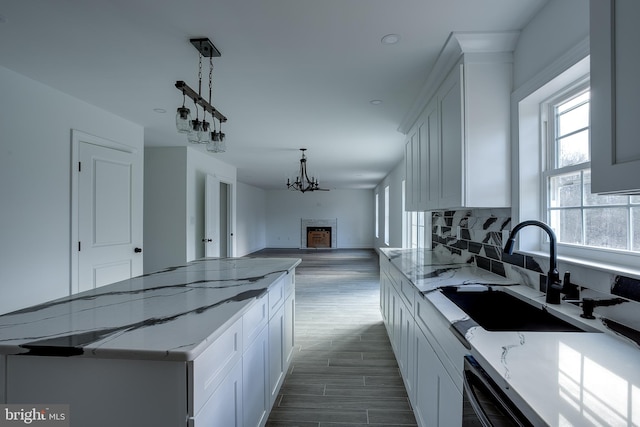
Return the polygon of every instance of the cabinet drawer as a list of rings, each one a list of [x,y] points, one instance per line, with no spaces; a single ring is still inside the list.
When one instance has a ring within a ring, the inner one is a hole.
[[[269,309],[268,308],[269,300],[268,293],[255,302],[255,304],[243,315],[242,322],[242,333],[243,351],[247,348],[260,333],[261,331],[268,322]]]
[[[285,294],[285,282],[289,275],[286,275],[278,280],[274,284],[269,287],[268,297],[269,307],[269,318],[275,314],[283,303],[286,297]]]
[[[380,268],[383,272],[388,274],[390,270],[390,266],[391,264],[389,259],[385,255],[381,253],[379,257]]]
[[[285,284],[285,297],[289,297],[295,290],[295,270],[291,270],[284,278]]]
[[[409,311],[412,316],[414,315],[414,310],[415,298],[416,290],[413,284],[400,271],[392,267],[390,277],[392,282],[395,287],[398,294],[401,298],[404,303],[407,307]]]
[[[194,360],[188,364],[188,380],[190,385],[189,389],[193,391],[188,403],[189,416],[195,416],[203,405],[209,398],[231,370],[236,363],[241,359],[242,351],[242,338],[243,320],[239,319],[234,323]]]
[[[398,292],[406,306],[411,316],[414,316],[414,309],[416,290],[412,283],[407,279],[404,276],[399,283],[399,287]]]

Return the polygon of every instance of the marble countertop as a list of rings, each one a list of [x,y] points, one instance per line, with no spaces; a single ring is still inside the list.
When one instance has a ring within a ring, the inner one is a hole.
[[[601,317],[596,314],[596,319],[589,320],[579,317],[581,309],[571,304],[547,305],[543,293],[521,285],[501,286],[499,290],[509,293],[547,310],[566,321],[583,327],[587,332],[504,332],[488,331],[469,319],[467,315],[438,290],[439,286],[431,286],[420,277],[417,287],[422,294],[464,338],[471,354],[502,389],[537,425],[562,426],[640,425],[640,348],[632,341],[617,335],[607,328]],[[437,253],[427,254],[421,251],[383,249],[382,253],[387,256],[395,267],[408,273],[407,277],[412,281],[416,271],[426,272],[441,270],[443,257]],[[501,285],[487,280],[488,276],[481,274],[477,280],[465,278],[456,285],[480,284],[489,285]],[[450,273],[452,280],[447,284],[455,286],[456,274]]]
[[[443,287],[470,284],[514,285],[518,283],[458,259],[447,251],[385,248],[379,249],[385,257],[410,280],[419,291],[425,293]]]
[[[183,266],[169,268],[155,273],[140,276],[17,311],[0,316],[0,355],[20,354],[165,360],[192,360],[229,325],[237,319],[281,277],[290,273],[302,260],[293,258],[208,258],[191,262]]]

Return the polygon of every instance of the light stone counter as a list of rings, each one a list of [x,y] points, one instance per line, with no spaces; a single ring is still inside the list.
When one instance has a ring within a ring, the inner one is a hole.
[[[241,316],[255,300],[265,294],[270,286],[281,277],[292,272],[302,260],[286,258],[213,258],[194,261],[184,265],[133,278],[0,316],[0,355],[28,354],[46,356],[67,356],[134,359],[173,360],[192,360],[229,325]]]
[[[469,352],[512,400],[528,415],[535,425],[564,426],[623,426],[640,425],[640,348],[636,343],[608,329],[604,318],[596,313],[596,319],[590,321],[579,316],[581,309],[572,304],[546,305],[543,294],[523,285],[503,286],[509,284],[505,279],[467,264],[453,263],[446,253],[400,249],[381,249],[382,254],[412,282],[424,298],[432,304],[464,340]],[[504,291],[547,310],[566,321],[582,327],[589,332],[503,332],[487,331],[475,323],[440,291],[441,286],[498,285]],[[630,304],[621,304],[620,309],[629,310]],[[609,306],[608,311],[617,309]]]

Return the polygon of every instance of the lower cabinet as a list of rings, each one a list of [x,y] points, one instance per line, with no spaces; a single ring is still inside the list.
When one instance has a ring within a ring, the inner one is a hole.
[[[269,387],[269,340],[268,327],[265,326],[253,343],[248,347],[243,356],[242,361],[242,385],[243,407],[243,425],[246,427],[254,427],[263,426],[266,422],[271,407]],[[216,421],[211,425],[223,425]]]
[[[441,314],[413,288],[415,303],[410,308],[405,302],[410,296],[405,281],[403,290],[393,277],[398,277],[398,270],[387,273],[381,268],[380,277],[380,308],[389,336],[418,425],[422,427],[433,426],[449,427],[462,425],[462,391],[460,378],[463,372],[458,372],[458,364],[451,361],[459,359],[461,368],[464,352],[464,348],[437,317]],[[444,349],[451,350],[450,355]],[[433,322],[425,324],[425,320]],[[427,315],[426,310],[432,310]],[[448,369],[456,371],[451,373]]]
[[[421,426],[462,426],[462,394],[451,378],[424,334],[420,329],[416,327],[415,340],[415,354],[416,358],[415,381],[415,393],[412,401],[417,422]]]
[[[112,358],[34,356],[16,355],[0,356],[0,403],[44,402],[54,404],[69,404],[73,425],[97,427],[154,427],[158,426],[201,427],[261,427],[265,425],[275,398],[282,384],[293,354],[295,289],[294,272],[292,271],[273,285],[272,304],[268,303],[271,290],[228,326],[193,360],[189,361]]]
[[[205,427],[213,425],[217,425],[233,427],[243,427],[243,374],[242,376],[243,364],[239,360],[212,395],[209,400],[196,417],[189,420],[189,427]]]

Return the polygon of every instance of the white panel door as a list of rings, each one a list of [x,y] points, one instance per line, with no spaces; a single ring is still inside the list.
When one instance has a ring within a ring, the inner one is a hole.
[[[83,291],[132,277],[142,272],[141,234],[134,220],[141,212],[141,200],[134,196],[134,181],[137,177],[135,154],[79,140],[78,147],[78,172],[77,176],[78,220],[78,258],[77,287],[72,291]]]
[[[205,235],[202,240],[205,246],[205,257],[220,257],[220,180],[214,176],[207,174],[205,184]]]

